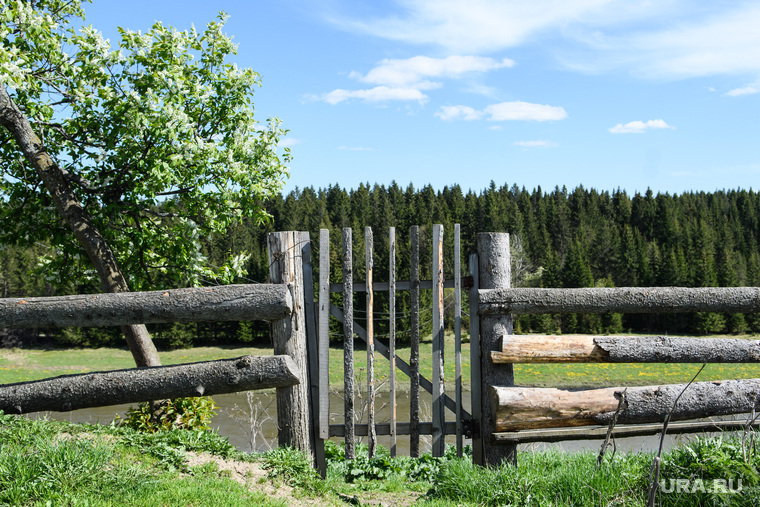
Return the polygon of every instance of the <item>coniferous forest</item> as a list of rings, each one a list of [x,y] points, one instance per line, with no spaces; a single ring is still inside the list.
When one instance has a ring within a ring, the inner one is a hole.
[[[479,232],[510,232],[514,286],[552,287],[690,286],[760,286],[760,193],[750,189],[677,194],[612,192],[578,187],[572,190],[556,187],[550,191],[491,183],[488,189],[464,192],[458,184],[435,191],[432,186],[403,188],[395,183],[388,185],[361,185],[356,189],[344,189],[337,185],[322,189],[300,188],[265,203],[272,219],[262,226],[244,222],[221,236],[203,239],[209,264],[218,266],[229,253],[248,252],[247,274],[239,283],[265,282],[267,275],[266,233],[277,230],[309,230],[313,243],[313,260],[318,258],[319,229],[330,229],[332,282],[341,280],[342,228],[353,227],[354,280],[364,281],[364,228],[371,227],[374,233],[375,281],[387,280],[389,227],[396,227],[398,279],[409,277],[409,230],[412,225],[420,225],[423,278],[430,278],[431,224],[444,224],[446,274],[450,276],[453,260],[452,225],[461,224],[461,263],[465,270]],[[564,315],[519,316],[514,324],[516,332],[706,334],[760,332],[760,315],[698,313],[685,315]],[[38,249],[0,248],[0,282],[4,297],[11,297],[96,292],[96,286],[56,287],[38,274],[37,261],[45,245]],[[235,343],[268,340],[266,323],[213,323],[154,326],[153,332],[159,346],[174,347],[205,343]],[[64,345],[91,346],[119,344],[118,330],[44,330],[38,338]],[[408,295],[401,293],[397,301],[398,339],[408,336]],[[377,294],[375,311],[379,321],[387,310],[387,295]],[[381,337],[388,327],[380,321],[375,327]],[[422,293],[422,308],[426,308],[431,295]],[[357,293],[356,308],[363,308],[363,297]],[[424,313],[421,319],[424,332],[429,324]],[[336,322],[335,340],[343,340]],[[452,295],[446,292],[447,309]]]

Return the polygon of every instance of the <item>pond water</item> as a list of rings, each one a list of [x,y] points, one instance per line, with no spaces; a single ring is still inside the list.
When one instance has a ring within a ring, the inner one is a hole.
[[[253,392],[213,396],[219,410],[211,425],[221,434],[228,437],[231,443],[243,452],[261,452],[275,447],[277,442],[275,393],[252,391]],[[97,424],[110,424],[117,414],[123,416],[130,405],[116,405],[114,406],[83,409],[65,413],[53,412],[29,414],[34,418],[46,416],[50,419]],[[542,443],[520,444],[518,450],[530,450],[558,448],[570,451],[587,450],[598,451],[604,439],[569,441],[555,443]],[[618,451],[656,451],[659,444],[659,435],[643,437],[618,438],[615,443]],[[376,400],[376,419],[378,423],[387,423],[390,419],[389,393],[380,391]],[[339,393],[332,393],[330,401],[330,424],[341,424],[343,420],[343,400]],[[409,422],[409,393],[397,393],[397,422]],[[420,421],[427,421],[431,419],[432,396],[427,393],[421,393],[420,406]],[[409,455],[409,435],[398,435],[397,440],[397,451],[399,455]],[[665,442],[666,448],[690,439],[693,435],[667,435]],[[423,453],[431,450],[431,436],[421,436],[420,447]],[[379,436],[378,443],[389,448],[390,436]],[[466,411],[470,409],[470,392],[464,392],[463,398]],[[455,445],[455,435],[446,435],[446,444]],[[356,398],[355,405],[358,412],[363,405],[361,398]],[[454,421],[454,415],[447,410],[446,419]],[[341,438],[333,437],[334,442],[340,442]],[[465,445],[470,444],[470,440],[465,440]]]

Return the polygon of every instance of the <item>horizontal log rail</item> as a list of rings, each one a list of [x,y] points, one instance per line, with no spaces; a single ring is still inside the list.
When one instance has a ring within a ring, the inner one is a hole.
[[[492,441],[497,444],[516,443],[551,442],[557,442],[571,440],[587,440],[604,439],[609,429],[608,425],[594,427],[579,427],[502,432],[492,434]],[[747,427],[747,421],[735,420],[731,421],[700,421],[678,422],[668,423],[668,434],[674,434],[732,431],[741,430]],[[645,436],[658,434],[663,431],[663,423],[654,423],[650,424],[626,425],[616,425],[612,430],[612,436],[619,438]],[[757,429],[760,425],[760,421],[756,421],[749,426]]]
[[[280,319],[292,313],[293,303],[291,292],[286,284],[247,284],[197,288],[187,288],[158,291],[117,293],[28,298],[0,298],[0,328],[91,327],[180,322],[264,320],[268,321]]]
[[[158,367],[129,369],[61,376],[44,380],[10,384],[0,386],[0,412],[19,414],[42,411],[69,411],[78,409],[140,402],[158,399],[224,394],[252,390],[293,386],[299,384],[299,373],[295,363],[289,356],[245,356],[237,358]]]
[[[658,336],[613,336],[565,335],[558,336],[544,335],[509,335],[502,339],[501,350],[490,352],[493,363],[638,363],[666,362],[685,363],[743,363],[760,362],[760,341],[756,340],[719,338],[693,338]]]
[[[536,288],[482,289],[478,291],[479,299],[479,311],[480,315],[561,313],[683,313],[706,312],[749,313],[760,312],[760,287],[694,288],[672,287],[624,287],[622,288],[590,288],[568,289]]]
[[[625,401],[620,408],[617,418],[618,424],[633,424],[662,422],[667,414],[672,411],[671,420],[695,419],[714,416],[747,413],[754,408],[760,389],[760,379],[732,380],[694,383],[687,387],[683,384],[623,388],[619,387],[573,391],[553,388],[535,388],[488,386],[491,406],[494,416],[494,432],[513,431],[557,427],[609,424],[617,410],[624,390]],[[683,390],[679,402],[673,411],[674,402]]]

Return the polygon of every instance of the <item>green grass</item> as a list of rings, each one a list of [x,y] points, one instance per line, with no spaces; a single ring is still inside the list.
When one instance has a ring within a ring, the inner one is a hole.
[[[542,387],[594,387],[650,385],[688,382],[701,366],[696,364],[519,364],[515,365],[515,378],[518,385]],[[132,356],[126,349],[102,349],[0,349],[0,384],[41,379],[59,375],[135,367]],[[272,355],[272,349],[257,347],[197,347],[197,348],[160,352],[161,361],[166,365],[234,357],[248,354],[259,355]],[[760,364],[708,364],[699,377],[699,381],[748,378],[760,378]],[[329,378],[331,390],[341,390],[343,386],[343,348],[330,347]],[[455,377],[454,336],[448,333],[445,337],[445,375],[447,389],[451,389]],[[427,378],[432,378],[432,344],[428,336],[420,346],[420,373]],[[389,379],[389,362],[376,351],[375,358],[375,371],[376,385],[381,385]],[[470,384],[470,356],[469,343],[466,337],[462,347],[462,384],[467,391]],[[366,375],[366,349],[356,349],[354,356],[354,368],[359,377]],[[409,379],[397,369],[397,391],[409,391]],[[409,362],[410,348],[406,346],[397,348],[397,355]]]
[[[234,449],[225,438],[208,431],[174,430],[145,435],[126,428],[27,419],[0,414],[0,505],[260,505],[264,506],[365,504],[442,506],[643,506],[646,502],[652,453],[608,453],[600,467],[595,452],[566,453],[560,450],[520,452],[517,465],[485,469],[471,465],[471,457],[457,458],[450,447],[444,457],[390,458],[388,451],[380,446],[376,458],[369,459],[366,446],[358,445],[355,460],[346,460],[339,445],[327,444],[328,469],[326,479],[321,481],[305,455],[291,449],[276,449],[262,455],[246,455]],[[691,442],[663,454],[661,480],[681,479],[705,481],[707,492],[659,492],[658,505],[678,507],[722,505],[753,506],[760,497],[760,445],[752,440],[726,434],[719,437],[697,437]],[[245,486],[233,481],[213,463],[191,467],[186,458],[191,451],[212,453],[236,467],[256,461],[269,473],[266,479],[249,481]],[[742,481],[742,491],[733,493],[711,489],[712,479]],[[269,484],[293,487],[286,501],[277,500],[263,490]]]
[[[178,431],[161,435],[142,435],[126,429],[72,424],[40,420],[36,421],[0,414],[0,505],[23,505],[249,505],[282,506],[282,502],[273,501],[266,495],[252,491],[224,476],[210,466],[187,468],[183,454],[189,450],[225,450],[235,452],[226,440],[212,435],[198,439],[190,432]]]

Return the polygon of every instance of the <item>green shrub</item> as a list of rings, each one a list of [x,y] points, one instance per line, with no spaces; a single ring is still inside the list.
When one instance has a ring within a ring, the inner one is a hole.
[[[149,402],[142,403],[127,410],[124,418],[120,420],[119,424],[142,432],[153,433],[158,431],[174,429],[209,430],[211,421],[216,412],[217,406],[211,397],[191,397],[189,398],[179,398],[172,400],[168,400],[164,412],[158,421],[153,421],[151,407]]]

